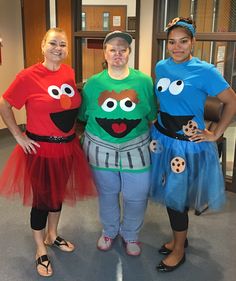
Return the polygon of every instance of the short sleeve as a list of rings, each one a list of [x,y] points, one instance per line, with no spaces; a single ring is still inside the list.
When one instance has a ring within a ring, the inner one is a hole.
[[[87,120],[86,114],[87,102],[86,89],[88,85],[86,84],[89,82],[86,82],[81,92],[82,102],[80,107],[79,110],[77,118],[82,121],[86,122]]]
[[[153,82],[151,78],[152,77],[148,77],[148,90],[149,96],[148,96],[150,107],[151,109],[149,114],[148,115],[148,120],[152,121],[156,118],[157,112],[157,100],[155,94]]]
[[[27,82],[22,73],[19,73],[9,87],[5,92],[3,95],[3,98],[9,102],[9,104],[17,109],[20,109],[25,105],[27,98],[28,89],[30,86]]]
[[[208,82],[203,84],[204,88],[204,91],[209,94],[207,95],[214,96],[215,96],[219,94],[226,89],[230,87],[230,86],[227,82],[222,75],[214,65],[212,65],[207,69],[205,71],[205,76]]]

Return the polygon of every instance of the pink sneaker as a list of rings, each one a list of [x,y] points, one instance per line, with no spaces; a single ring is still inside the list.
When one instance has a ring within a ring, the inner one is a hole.
[[[126,253],[131,256],[139,256],[141,253],[141,249],[140,245],[141,243],[137,241],[129,241],[127,242],[125,241]]]
[[[109,237],[103,235],[98,239],[97,243],[97,247],[99,250],[106,251],[110,249],[111,249],[112,243],[113,243],[113,239]]]

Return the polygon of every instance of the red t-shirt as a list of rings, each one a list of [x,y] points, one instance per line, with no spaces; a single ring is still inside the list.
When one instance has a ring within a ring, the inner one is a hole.
[[[74,125],[78,109],[81,103],[81,97],[76,88],[73,69],[69,65],[62,64],[58,71],[51,71],[46,68],[40,63],[21,71],[13,82],[3,95],[4,98],[14,107],[18,109],[22,108],[25,104],[27,116],[27,120],[26,129],[32,133],[40,135],[53,136],[67,136],[74,133]]]

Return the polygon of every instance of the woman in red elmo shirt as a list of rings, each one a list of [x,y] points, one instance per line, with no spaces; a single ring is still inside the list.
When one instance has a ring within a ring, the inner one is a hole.
[[[75,134],[75,121],[78,109],[81,103],[81,98],[76,89],[73,69],[67,65],[61,63],[68,53],[68,44],[67,37],[64,31],[58,28],[53,28],[48,31],[43,38],[41,47],[44,58],[43,62],[34,65],[20,72],[16,78],[0,99],[0,112],[2,117],[18,144],[9,159],[0,177],[0,194],[9,197],[17,193],[22,197],[24,205],[31,205],[31,226],[36,246],[36,264],[37,272],[42,276],[51,276],[53,272],[47,252],[47,246],[55,246],[63,251],[70,252],[74,250],[73,244],[58,236],[57,229],[63,202],[74,203],[79,199],[96,194],[87,163]],[[22,134],[15,120],[12,107],[19,109],[25,106],[27,115],[26,132]]]

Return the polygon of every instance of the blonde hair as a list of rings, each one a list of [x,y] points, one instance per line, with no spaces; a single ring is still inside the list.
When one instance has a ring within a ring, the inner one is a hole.
[[[65,31],[62,29],[58,27],[53,27],[55,28],[50,28],[45,34],[42,40],[41,44],[43,47],[48,37],[51,32],[61,33],[65,35],[65,36],[67,40],[67,35]]]

